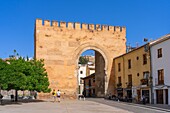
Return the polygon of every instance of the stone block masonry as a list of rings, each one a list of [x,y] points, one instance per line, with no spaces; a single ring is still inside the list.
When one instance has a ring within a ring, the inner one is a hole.
[[[45,65],[48,75],[50,83],[50,87],[53,89],[60,89],[66,96],[71,98],[75,98],[78,90],[77,80],[78,66],[78,60],[81,54],[85,51],[91,49],[99,52],[104,59],[104,61],[98,64],[104,65],[104,68],[102,72],[107,77],[103,77],[105,82],[104,89],[104,93],[111,92],[113,91],[113,83],[109,81],[115,77],[111,71],[113,58],[120,55],[125,53],[126,49],[126,28],[118,26],[112,26],[96,24],[88,24],[76,22],[75,23],[71,22],[64,22],[44,20],[40,19],[36,19],[34,37],[35,35],[34,51],[36,59],[44,59]],[[100,76],[100,72],[97,76]]]

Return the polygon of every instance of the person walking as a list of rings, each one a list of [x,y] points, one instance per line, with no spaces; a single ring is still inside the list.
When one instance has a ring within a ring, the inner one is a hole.
[[[53,102],[56,102],[56,93],[55,89],[53,89],[52,94],[53,98]]]
[[[61,93],[59,89],[57,92],[58,103],[59,101],[60,103],[60,97]]]

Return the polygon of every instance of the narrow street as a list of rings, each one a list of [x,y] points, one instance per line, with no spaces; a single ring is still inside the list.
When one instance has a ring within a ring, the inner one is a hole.
[[[166,113],[170,112],[170,107],[169,109],[165,109],[156,107],[154,107],[147,105],[134,104],[132,103],[119,102],[111,100],[106,100],[102,98],[89,98],[86,100],[91,101],[107,105],[119,108],[125,110],[136,113]]]

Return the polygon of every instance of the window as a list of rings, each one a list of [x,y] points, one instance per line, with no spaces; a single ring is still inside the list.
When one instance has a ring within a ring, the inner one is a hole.
[[[95,78],[93,78],[93,83],[95,83]]]
[[[132,83],[132,75],[128,75],[128,83]]]
[[[83,71],[80,71],[80,74],[83,74]]]
[[[118,79],[117,88],[118,88],[122,87],[121,78],[122,77],[118,77]]]
[[[164,70],[162,69],[160,70],[158,70],[158,85],[163,85],[164,83]]]
[[[128,75],[128,82],[127,87],[132,87],[132,75]]]
[[[143,54],[143,65],[147,64],[147,55],[145,54]]]
[[[121,77],[118,77],[118,82],[120,85],[121,81]]]
[[[132,68],[131,67],[131,60],[129,58],[128,63],[128,69]]]
[[[162,48],[161,48],[157,50],[158,56],[158,58],[161,58],[162,56]]]
[[[83,80],[81,78],[80,80],[80,84],[83,84]]]
[[[147,71],[145,72],[143,72],[143,77],[144,79],[148,79],[149,77],[149,72]]]
[[[121,65],[122,64],[118,63],[118,72],[122,71],[121,70]]]
[[[137,55],[136,59],[139,60],[139,57]]]

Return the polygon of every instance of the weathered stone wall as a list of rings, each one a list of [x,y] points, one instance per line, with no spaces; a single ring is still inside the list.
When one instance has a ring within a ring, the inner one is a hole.
[[[105,95],[105,89],[106,91],[105,86],[105,82],[108,82],[104,79],[106,79],[105,76],[106,78],[105,69],[105,62],[103,57],[99,52],[95,51],[95,80],[96,86],[95,84],[96,88],[95,86],[95,92],[97,97],[104,97]]]
[[[98,51],[103,57],[105,61],[105,67],[104,69],[108,80],[110,77],[110,73],[112,65],[113,58],[122,54],[125,53],[126,47],[125,42],[126,44],[126,31],[125,27],[113,26],[100,25],[88,24],[73,23],[69,22],[68,23],[64,22],[60,22],[54,21],[52,22],[48,20],[42,21],[41,19],[37,19],[35,25],[35,57],[38,59],[44,59],[46,68],[49,76],[50,86],[53,89],[59,89],[63,92],[65,92],[67,96],[72,97],[76,97],[77,89],[77,77],[78,59],[82,52],[87,51],[85,50],[92,49]],[[108,87],[108,83],[106,83],[105,88],[106,90]]]

